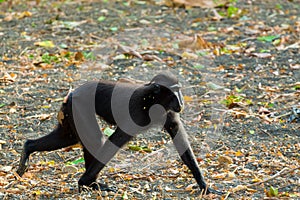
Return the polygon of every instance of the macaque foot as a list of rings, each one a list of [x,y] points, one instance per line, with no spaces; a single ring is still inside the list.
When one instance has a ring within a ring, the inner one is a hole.
[[[19,167],[16,172],[17,172],[17,173],[21,178],[26,171],[27,171],[28,167],[28,165],[21,165],[23,166],[19,166]]]
[[[79,185],[79,192],[86,191],[95,190],[108,191],[117,192],[118,188],[115,186],[110,187],[106,184],[94,182],[95,183],[93,183],[89,186],[83,185]]]
[[[211,188],[208,188],[205,193],[206,194],[211,194],[209,193],[220,195],[226,194],[224,192],[218,191]]]
[[[21,178],[26,171],[27,171],[29,164],[29,154],[26,153],[26,149],[24,148],[22,152],[20,161],[19,166],[16,172],[17,172],[17,173]]]

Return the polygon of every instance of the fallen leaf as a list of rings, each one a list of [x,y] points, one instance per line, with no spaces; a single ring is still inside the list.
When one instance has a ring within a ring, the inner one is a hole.
[[[48,40],[47,41],[35,42],[34,45],[48,48],[54,48],[55,46],[53,42]]]
[[[2,166],[4,167],[0,168],[0,171],[7,172],[11,171],[12,170],[12,166]]]
[[[247,186],[241,185],[240,185],[236,186],[236,187],[231,189],[231,190],[233,193],[238,192],[238,191],[247,189]]]
[[[120,45],[118,45],[118,47],[117,51],[118,51],[123,54],[126,54],[135,56],[141,59],[143,59],[142,55],[131,47]]]
[[[78,172],[78,168],[72,165],[67,165],[63,167],[62,170],[63,172],[68,173],[77,173]]]
[[[217,6],[226,4],[229,1],[225,0],[172,0],[175,4],[179,4],[184,5],[190,7],[195,7],[208,8],[212,8],[217,7]]]
[[[268,53],[253,53],[249,54],[255,57],[262,58],[268,58],[272,57],[272,54]]]
[[[185,102],[189,102],[193,101],[193,98],[190,96],[185,96],[183,97]]]
[[[290,64],[290,68],[294,70],[300,69],[300,64]]]
[[[16,80],[17,76],[17,74],[13,73],[9,73],[5,72],[3,76],[0,78],[0,82],[9,83],[14,82]]]
[[[219,164],[222,165],[226,165],[234,163],[233,162],[232,158],[228,156],[219,156],[218,159]]]
[[[79,61],[83,61],[84,60],[84,56],[82,52],[76,52],[74,57],[75,59],[75,60]]]
[[[186,48],[194,50],[207,49],[208,49],[214,46],[212,43],[208,42],[200,35],[199,34],[195,34],[193,37],[185,40],[183,40],[178,43],[180,49],[181,48]]]
[[[31,17],[32,15],[32,13],[28,11],[25,11],[21,13],[18,17],[18,19],[21,19],[27,17]]]
[[[236,153],[235,151],[235,156],[240,157],[245,155],[240,151],[237,151]]]
[[[154,61],[154,60],[159,62],[163,62],[163,60],[157,56],[155,55],[144,54],[143,56],[142,54],[143,60],[148,61]]]

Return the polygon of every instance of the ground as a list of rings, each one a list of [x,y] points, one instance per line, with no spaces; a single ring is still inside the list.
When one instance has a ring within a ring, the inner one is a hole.
[[[245,0],[231,1],[225,5],[213,8],[194,7],[168,1],[103,1],[99,0],[43,1],[0,1],[0,71],[0,197],[4,199],[84,198],[129,199],[201,199],[200,194],[191,175],[175,153],[168,135],[159,130],[152,130],[136,138],[117,155],[101,173],[99,180],[118,187],[118,192],[90,192],[78,194],[77,182],[84,170],[80,145],[49,152],[36,153],[32,155],[28,172],[21,178],[15,173],[23,144],[26,138],[37,138],[51,131],[57,123],[56,116],[64,97],[70,89],[78,86],[87,80],[130,78],[148,81],[160,70],[170,70],[179,77],[185,97],[185,107],[182,118],[198,162],[210,187],[224,192],[224,195],[206,195],[203,199],[299,199],[299,176],[300,126],[299,113],[292,114],[292,108],[300,109],[300,49],[300,1],[262,1]],[[101,127],[107,130],[108,124]]]

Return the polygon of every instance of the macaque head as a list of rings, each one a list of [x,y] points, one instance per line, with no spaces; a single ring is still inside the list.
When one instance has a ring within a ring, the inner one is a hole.
[[[167,111],[171,110],[175,112],[180,112],[183,108],[184,105],[183,96],[181,92],[181,86],[177,79],[172,73],[168,72],[162,72],[157,75],[151,80],[150,84],[152,85],[154,92],[155,96],[157,96],[157,103],[161,104]]]

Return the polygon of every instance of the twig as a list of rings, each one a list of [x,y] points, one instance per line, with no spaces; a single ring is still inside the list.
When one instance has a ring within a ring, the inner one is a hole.
[[[259,130],[261,131],[269,136],[269,137],[273,137],[271,134],[266,131],[262,129]]]
[[[292,112],[290,112],[277,116],[275,116],[274,119],[278,119],[292,114]]]
[[[283,176],[292,172],[296,170],[300,169],[300,166],[289,170],[286,167],[284,168],[279,172],[269,178],[266,179],[262,181],[251,184],[246,185],[246,187],[251,187],[262,184],[263,183],[267,182],[276,178],[280,176]],[[287,170],[289,171],[286,171]]]
[[[299,169],[300,169],[300,165],[299,167],[297,167],[293,169],[288,170],[288,168],[286,167],[284,168],[279,172],[269,178],[266,179],[262,181],[250,184],[244,185],[240,185],[230,190],[228,194],[227,194],[225,199],[231,194],[229,193],[233,193],[244,190],[251,189],[250,187],[256,186],[269,181],[274,179],[280,176],[283,176]]]

